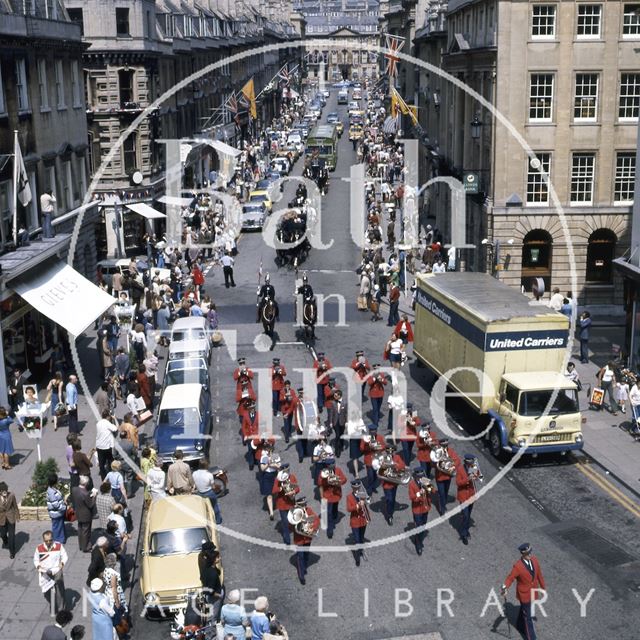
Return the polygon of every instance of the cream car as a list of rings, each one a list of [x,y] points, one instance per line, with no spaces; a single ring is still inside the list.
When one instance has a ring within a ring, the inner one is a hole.
[[[198,555],[204,542],[211,541],[220,549],[214,513],[209,500],[193,495],[178,495],[155,500],[150,503],[143,531],[140,586],[145,604],[145,614],[149,616],[172,613],[184,607],[189,596],[200,592],[202,587],[198,564]],[[219,567],[221,583],[224,577],[221,563]]]

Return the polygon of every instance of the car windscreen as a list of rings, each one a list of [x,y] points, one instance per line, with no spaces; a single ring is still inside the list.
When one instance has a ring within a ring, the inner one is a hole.
[[[149,547],[149,555],[154,556],[194,553],[200,551],[204,542],[209,540],[207,529],[203,527],[192,527],[194,528],[176,529],[156,532],[151,535]]]
[[[321,155],[331,155],[333,152],[333,145],[309,145],[307,149],[307,153],[312,153],[316,151]]]
[[[544,415],[553,393],[554,389],[523,392],[520,396],[519,409],[518,413],[523,416],[540,417]],[[560,389],[557,393],[555,400],[549,407],[547,415],[553,416],[565,414],[578,413],[578,401],[577,390],[571,389]]]
[[[261,194],[263,195],[253,195],[250,197],[250,201],[253,202],[262,202],[267,200],[267,195],[265,194]]]
[[[188,340],[202,340],[206,339],[206,334],[204,330],[199,328],[193,328],[189,329],[179,330],[174,330],[171,337],[172,341],[177,342]]]
[[[207,372],[202,369],[185,369],[183,370],[176,370],[168,371],[165,376],[165,386],[168,386],[178,384],[186,384],[195,383],[205,385],[207,382]]]
[[[184,408],[174,408],[161,410],[158,417],[158,424],[167,427],[173,427],[182,430],[199,430],[199,410],[195,407],[186,407]]]

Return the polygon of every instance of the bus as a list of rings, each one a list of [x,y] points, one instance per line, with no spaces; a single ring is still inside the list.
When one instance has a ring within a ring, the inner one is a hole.
[[[323,124],[315,127],[310,133],[306,142],[305,156],[309,157],[313,156],[317,152],[318,157],[324,161],[327,169],[331,171],[335,170],[337,162],[338,135],[336,126],[332,124]]]

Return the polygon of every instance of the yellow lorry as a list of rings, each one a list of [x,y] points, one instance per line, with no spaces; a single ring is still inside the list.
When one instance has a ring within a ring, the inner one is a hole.
[[[417,276],[414,355],[456,393],[465,399],[478,413],[491,419],[493,424],[487,436],[490,450],[497,457],[503,452],[536,454],[575,450],[583,448],[582,422],[576,385],[563,374],[569,336],[569,319],[562,314],[529,301],[524,295],[487,274],[450,272]]]

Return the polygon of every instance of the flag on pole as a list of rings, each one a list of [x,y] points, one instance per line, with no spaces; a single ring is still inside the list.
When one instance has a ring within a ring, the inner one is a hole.
[[[249,107],[249,114],[252,119],[257,120],[257,110],[255,93],[254,82],[252,77],[243,87],[241,90],[243,97],[248,101]]]
[[[232,93],[226,103],[226,108],[231,114],[234,121],[238,124],[239,120],[238,110],[239,110],[237,98],[235,93]]]
[[[387,49],[391,52],[383,54],[387,61],[386,72],[392,80],[397,74],[397,63],[399,62],[399,58],[396,54],[404,47],[405,42],[404,38],[387,34],[385,36]]]
[[[17,198],[23,206],[27,206],[32,201],[32,195],[27,173],[22,156],[17,133],[15,134],[14,155],[14,187]]]
[[[289,86],[290,78],[290,74],[288,68],[288,63],[285,63],[285,64],[280,70],[278,73],[278,77],[285,82],[285,85]]]

